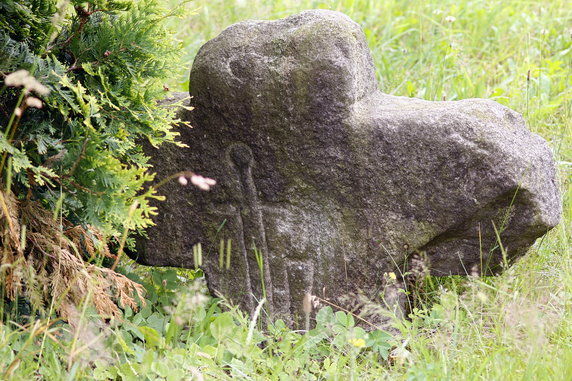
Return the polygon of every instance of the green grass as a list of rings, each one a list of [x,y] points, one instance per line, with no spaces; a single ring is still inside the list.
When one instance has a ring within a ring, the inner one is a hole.
[[[223,300],[202,300],[171,270],[150,270],[129,264],[124,270],[132,276],[140,273],[149,289],[148,305],[139,312],[126,311],[125,323],[112,326],[99,325],[89,308],[78,307],[85,318],[78,329],[46,319],[20,326],[15,323],[0,324],[0,378],[23,379],[181,379],[188,378],[295,379],[514,380],[572,380],[572,71],[572,3],[565,1],[507,1],[463,0],[434,2],[385,0],[327,1],[198,0],[186,5],[197,12],[176,26],[187,50],[179,73],[174,74],[172,88],[185,88],[191,62],[199,47],[227,26],[242,19],[276,19],[308,8],[327,8],[345,12],[363,27],[373,54],[381,90],[388,93],[434,100],[479,97],[493,99],[522,113],[530,129],[545,138],[553,148],[558,165],[564,207],[563,222],[532,248],[530,252],[499,278],[433,278],[423,290],[419,306],[408,321],[395,322],[398,333],[389,338],[369,336],[354,326],[349,315],[323,312],[320,326],[309,335],[287,329],[280,321],[263,331],[252,327],[250,319],[235,309],[222,309]],[[193,272],[179,272],[180,277],[193,278]]]

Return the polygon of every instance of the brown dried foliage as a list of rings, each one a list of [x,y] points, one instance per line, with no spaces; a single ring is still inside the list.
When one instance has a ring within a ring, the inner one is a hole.
[[[53,297],[56,312],[63,318],[73,323],[75,306],[85,300],[89,300],[101,316],[107,318],[118,318],[121,314],[120,307],[129,306],[136,311],[137,307],[135,294],[142,302],[145,291],[143,286],[114,271],[84,262],[83,256],[92,259],[99,255],[113,258],[101,232],[93,227],[84,228],[80,226],[74,226],[64,219],[54,219],[52,214],[39,203],[31,200],[18,201],[14,195],[0,190],[0,241],[2,245],[0,275],[7,297],[12,300],[17,296],[25,296],[35,308],[43,311]]]

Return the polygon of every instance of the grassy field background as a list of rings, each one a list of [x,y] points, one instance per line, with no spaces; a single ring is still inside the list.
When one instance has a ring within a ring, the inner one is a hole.
[[[478,97],[493,99],[522,113],[532,131],[544,137],[555,151],[564,209],[562,223],[536,244],[527,255],[498,278],[459,278],[429,279],[420,296],[420,304],[407,321],[395,321],[396,334],[374,337],[354,327],[352,316],[323,312],[320,326],[310,334],[290,330],[278,321],[266,331],[234,308],[223,308],[224,302],[199,296],[194,272],[143,268],[127,263],[123,271],[148,283],[148,305],[138,312],[127,310],[124,322],[110,327],[99,324],[86,305],[78,328],[46,319],[24,324],[0,326],[0,378],[23,379],[170,379],[276,379],[333,380],[366,379],[444,380],[572,380],[572,108],[572,3],[565,1],[507,1],[465,0],[432,2],[379,0],[329,1],[195,0],[183,6],[194,12],[185,18],[171,21],[185,49],[185,58],[169,87],[185,89],[192,60],[200,46],[230,24],[247,19],[276,19],[307,9],[324,8],[344,12],[363,27],[375,62],[380,88],[387,93],[433,100],[452,100]],[[176,6],[178,0],[169,0],[169,6]]]
[[[342,11],[362,26],[372,53],[381,90],[389,94],[418,97],[429,100],[483,98],[493,99],[523,114],[531,131],[536,132],[548,141],[554,152],[558,164],[564,208],[562,223],[532,249],[528,255],[498,279],[488,280],[471,279],[463,283],[461,296],[455,290],[456,280],[451,283],[453,289],[431,290],[432,297],[440,301],[429,310],[422,311],[405,330],[403,339],[409,351],[407,366],[397,371],[384,368],[384,373],[390,377],[415,379],[572,379],[572,256],[571,244],[572,222],[572,124],[571,120],[572,68],[572,3],[565,1],[488,1],[484,0],[438,1],[351,0],[345,1],[232,1],[193,1],[190,5],[197,13],[180,25],[179,36],[186,48],[186,58],[181,76],[184,86],[193,57],[200,46],[230,24],[247,19],[272,19],[284,17],[305,9],[321,8]]]

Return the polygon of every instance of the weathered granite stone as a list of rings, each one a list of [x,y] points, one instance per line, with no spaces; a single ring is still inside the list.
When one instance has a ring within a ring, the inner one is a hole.
[[[403,271],[413,253],[425,251],[433,275],[497,272],[503,259],[495,231],[499,233],[508,261],[524,253],[536,239],[558,223],[561,210],[552,155],[544,139],[528,131],[520,115],[492,101],[477,99],[452,102],[431,102],[387,95],[378,91],[373,62],[360,27],[343,14],[329,11],[308,11],[279,21],[247,21],[231,26],[201,48],[195,60],[190,77],[193,112],[181,111],[183,118],[191,122],[193,129],[181,128],[182,139],[190,148],[163,147],[159,152],[151,152],[155,169],[163,175],[189,169],[219,181],[212,191],[204,192],[172,182],[163,191],[168,200],[160,204],[156,227],[148,230],[149,240],[139,242],[139,260],[145,264],[193,267],[192,246],[200,242],[203,249],[203,266],[211,289],[217,290],[250,311],[262,297],[264,284],[270,312],[275,316],[296,319],[301,313],[303,296],[307,292],[336,301],[345,294],[362,290],[373,296],[384,288],[383,273]],[[220,240],[232,240],[230,269],[219,265]],[[257,262],[255,252],[262,255],[262,271]]]

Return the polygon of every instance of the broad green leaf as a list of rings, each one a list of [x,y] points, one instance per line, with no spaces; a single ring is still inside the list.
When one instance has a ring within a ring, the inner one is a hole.
[[[214,318],[209,327],[212,335],[216,340],[220,341],[233,334],[233,333],[237,328],[232,316],[229,312],[225,312]]]
[[[138,328],[144,336],[145,342],[148,347],[155,348],[159,347],[163,344],[162,343],[163,340],[158,331],[148,326],[140,326]]]

